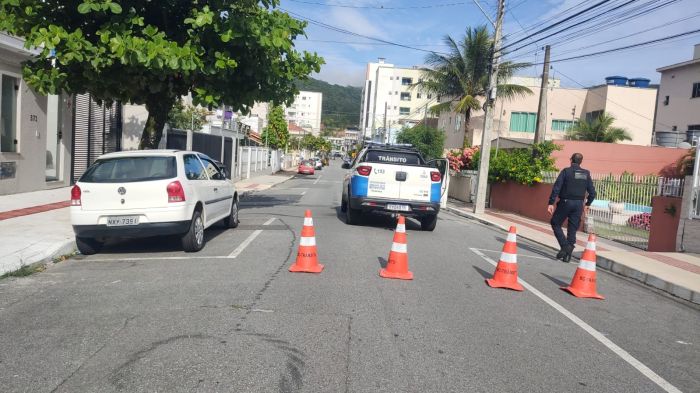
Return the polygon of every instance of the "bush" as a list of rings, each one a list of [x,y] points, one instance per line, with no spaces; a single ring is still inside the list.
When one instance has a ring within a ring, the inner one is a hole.
[[[479,150],[479,146],[475,147],[467,147],[463,149],[454,149],[446,151],[446,156],[448,160],[450,168],[451,169],[458,172],[467,169],[471,169],[473,164],[474,158]]]
[[[514,181],[522,184],[529,185],[542,182],[542,172],[556,171],[554,164],[554,159],[550,157],[553,151],[561,149],[561,147],[551,142],[546,142],[538,144],[534,144],[532,148],[520,149],[499,150],[497,156],[495,149],[491,150],[490,158],[489,181],[496,182]],[[478,169],[480,156],[480,151],[475,154],[472,161],[474,169]]]
[[[644,230],[649,231],[651,226],[651,213],[644,213],[638,214],[631,216],[628,220],[628,225],[634,228],[640,229]]]

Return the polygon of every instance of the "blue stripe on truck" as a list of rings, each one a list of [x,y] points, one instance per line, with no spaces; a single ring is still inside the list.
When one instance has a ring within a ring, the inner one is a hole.
[[[442,183],[440,182],[433,182],[431,186],[430,201],[439,203],[441,200],[441,188]]]
[[[357,175],[353,175],[351,179],[351,187],[352,197],[366,197],[368,194],[368,188],[369,178],[364,176]]]

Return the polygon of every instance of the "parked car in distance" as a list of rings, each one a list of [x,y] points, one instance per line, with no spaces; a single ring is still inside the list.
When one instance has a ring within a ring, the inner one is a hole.
[[[313,175],[315,172],[315,165],[313,161],[309,160],[303,160],[305,161],[301,161],[298,167],[298,173],[301,174]]]
[[[239,222],[239,204],[238,195],[232,182],[228,180],[215,161],[203,154],[191,151],[163,150],[145,150],[111,153],[101,156],[85,171],[71,191],[71,204],[70,213],[78,250],[83,254],[87,255],[99,252],[105,240],[112,237],[134,238],[167,235],[179,235],[184,251],[195,252],[205,247],[204,230],[221,220],[227,228],[235,228]]]

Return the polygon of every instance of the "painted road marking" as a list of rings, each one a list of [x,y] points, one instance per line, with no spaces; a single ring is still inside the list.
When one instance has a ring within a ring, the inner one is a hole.
[[[550,258],[538,256],[526,255],[518,254],[519,259],[520,258],[529,258],[536,259],[549,260],[553,260],[553,258]],[[491,252],[499,254],[503,251],[491,250],[487,249],[473,248],[473,250],[477,250],[487,252]]]
[[[240,253],[244,251],[247,246],[264,231],[261,229],[258,230],[256,230],[251,234],[230,254],[229,254],[228,258],[236,258]],[[275,219],[274,216],[266,221],[263,225],[264,226],[270,225]]]
[[[681,391],[653,371],[616,344],[582,320],[522,279],[518,277],[518,282],[540,299],[551,306],[573,322],[600,342],[657,385],[667,392],[672,393],[681,393]],[[470,250],[492,265],[497,267],[497,263],[477,249],[471,247]]]
[[[322,175],[319,175],[317,179],[315,180],[313,184],[316,185],[319,181],[321,179]]]
[[[301,192],[300,196],[301,194],[302,196],[306,194],[306,191],[302,191],[304,192]]]

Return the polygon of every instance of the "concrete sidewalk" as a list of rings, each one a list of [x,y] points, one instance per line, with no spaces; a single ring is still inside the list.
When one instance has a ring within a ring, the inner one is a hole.
[[[694,303],[700,304],[700,255],[685,253],[663,253],[647,252],[598,237],[597,244],[597,267],[643,282],[648,285]],[[457,201],[449,200],[447,210],[460,216],[499,228],[505,231],[513,224],[517,227],[518,235],[552,250],[552,258],[559,249],[559,245],[553,235],[549,224],[516,215],[511,213],[487,209],[484,214],[473,214],[471,206]],[[575,256],[580,256],[588,235],[579,231]]]
[[[73,230],[70,221],[69,208],[70,186],[56,189],[0,196],[0,266],[0,275],[17,270],[24,266],[46,263],[62,256],[73,254],[76,250]],[[262,175],[236,182],[235,184],[240,198],[250,193],[266,190],[293,177],[294,172],[280,172],[274,175]]]

